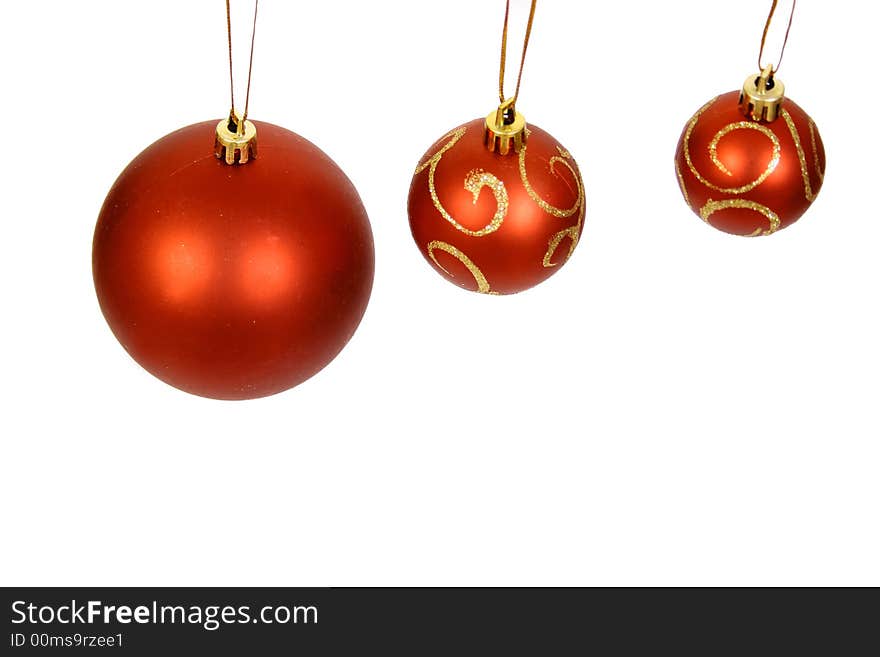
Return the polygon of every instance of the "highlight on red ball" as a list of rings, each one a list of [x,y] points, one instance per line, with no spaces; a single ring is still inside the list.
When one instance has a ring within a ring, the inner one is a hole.
[[[585,215],[584,187],[576,162],[569,152],[549,134],[534,125],[528,126],[524,144],[518,152],[501,153],[489,150],[485,143],[485,119],[475,119],[450,131],[432,145],[418,163],[409,189],[408,208],[410,228],[417,247],[431,266],[446,279],[462,288],[486,294],[512,294],[541,283],[568,261],[579,241]]]
[[[810,117],[792,100],[785,98],[777,118],[771,122],[751,120],[739,108],[739,92],[733,91],[712,99],[697,111],[686,125],[679,140],[675,158],[676,175],[685,201],[702,220],[721,231],[742,236],[769,235],[796,222],[815,200],[824,179],[825,152],[817,127]]]

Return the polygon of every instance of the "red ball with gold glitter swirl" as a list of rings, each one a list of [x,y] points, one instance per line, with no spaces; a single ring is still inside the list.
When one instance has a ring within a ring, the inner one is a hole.
[[[693,211],[707,223],[724,232],[745,236],[768,235],[788,226],[801,217],[816,197],[823,182],[825,167],[825,152],[816,124],[798,105],[789,99],[781,100],[771,114],[771,120],[756,120],[741,108],[741,92],[733,91],[714,98],[698,110],[685,126],[677,147],[675,165],[680,187],[686,201]]]
[[[475,119],[450,131],[431,146],[417,165],[409,190],[408,209],[411,232],[418,248],[430,265],[446,279],[463,288],[487,294],[512,294],[541,283],[559,269],[570,257],[579,241],[585,215],[584,190],[578,167],[570,153],[548,133],[533,125],[525,128],[521,147],[503,153],[487,145],[486,120]]]

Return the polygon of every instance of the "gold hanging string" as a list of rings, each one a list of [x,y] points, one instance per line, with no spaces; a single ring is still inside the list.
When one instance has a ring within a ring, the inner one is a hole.
[[[773,0],[769,14],[763,31],[758,60],[759,70],[763,71],[765,67],[762,62],[763,58],[763,54],[770,26],[779,0]],[[792,7],[782,46],[780,51],[779,58],[776,65],[770,68],[771,73],[778,71],[781,65],[793,19],[796,4],[796,0],[792,0]]]
[[[230,114],[234,114],[234,108],[235,104],[234,97],[233,70],[232,40],[231,25],[231,15],[230,0],[226,0],[226,15],[227,21],[228,43],[229,74],[231,102],[230,103]]]
[[[507,0],[503,28],[501,48],[499,84],[499,100],[503,105],[505,102],[504,85],[506,62],[506,52],[510,4],[510,0]],[[525,35],[516,87],[513,97],[507,103],[509,107],[514,107],[519,93],[525,58],[530,36],[537,0],[532,0]]]
[[[230,111],[231,116],[235,116],[234,84],[233,79],[232,31],[231,26],[231,13],[230,0],[226,0],[227,29],[228,39],[229,66],[231,110]],[[254,8],[252,34],[249,59],[249,63],[244,114],[241,118],[240,124],[243,126],[248,114],[249,98],[251,83],[256,24],[259,0],[255,0]]]
[[[243,122],[248,117],[249,97],[251,85],[251,81],[253,61],[255,37],[255,33],[259,0],[255,0],[253,20],[251,44],[250,49],[248,75],[246,91],[246,97],[244,113],[242,119]]]

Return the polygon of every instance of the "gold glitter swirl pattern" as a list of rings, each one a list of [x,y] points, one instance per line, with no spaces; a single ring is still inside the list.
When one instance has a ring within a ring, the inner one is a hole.
[[[535,192],[529,181],[526,169],[525,159],[528,148],[525,144],[519,152],[519,166],[520,176],[527,193],[533,201],[546,212],[556,217],[565,218],[572,216],[582,207],[584,198],[583,184],[578,173],[568,161],[573,159],[570,154],[559,146],[556,147],[560,155],[551,157],[549,161],[549,167],[552,174],[557,175],[555,168],[556,164],[561,164],[570,171],[577,185],[577,199],[571,208],[563,209],[550,205]]]
[[[484,227],[475,231],[467,228],[454,219],[443,206],[436,191],[435,180],[436,169],[444,153],[452,149],[467,131],[467,127],[462,127],[448,133],[443,138],[451,138],[435,153],[417,166],[414,176],[429,167],[428,182],[430,194],[434,205],[443,218],[458,230],[470,236],[481,237],[492,233],[499,229],[507,213],[509,203],[508,194],[503,182],[493,175],[481,169],[474,169],[465,176],[464,187],[473,194],[473,201],[475,205],[483,187],[488,187],[493,193],[496,203],[496,210],[491,221]]]
[[[715,102],[716,98],[705,105],[695,114],[688,125],[684,140],[684,154],[687,165],[693,175],[705,186],[718,192],[730,194],[741,194],[750,191],[758,186],[766,180],[778,166],[781,156],[781,147],[778,137],[766,126],[752,122],[744,121],[728,124],[716,133],[709,145],[710,157],[717,168],[729,177],[733,175],[718,158],[717,147],[720,140],[729,133],[741,129],[750,129],[755,130],[768,137],[772,145],[772,155],[767,167],[755,180],[739,187],[724,188],[710,182],[699,172],[693,163],[690,152],[690,138],[702,114]]]
[[[683,149],[687,165],[693,174],[700,180],[702,179],[696,171],[691,159],[689,149],[689,144],[691,136],[700,118],[717,100],[718,96],[711,99],[695,112],[688,123],[683,140]],[[677,170],[681,185],[687,201],[687,196],[684,186],[683,177],[676,161]]]
[[[443,271],[450,276],[454,276],[439,263],[434,253],[435,250],[440,250],[454,257],[462,263],[468,270],[474,278],[480,293],[494,295],[498,293],[491,290],[491,286],[485,276],[476,264],[465,254],[457,248],[450,244],[439,240],[435,240],[428,243],[427,247],[427,252],[432,261]]]
[[[675,163],[675,167],[681,191],[687,204],[690,204],[689,195],[687,190],[682,172],[677,157]]]
[[[816,196],[812,189],[805,154],[798,131],[791,116],[787,110],[783,108],[781,114],[785,121],[788,127],[794,142],[799,161],[800,168],[804,184],[806,200],[811,202],[815,200]],[[818,172],[818,156],[815,149],[815,138],[813,134],[813,130],[811,125],[811,135],[813,138],[813,147],[817,170]]]
[[[765,216],[768,220],[770,225],[768,230],[759,229],[747,236],[769,235],[777,231],[780,227],[780,220],[777,214],[767,207],[761,204],[745,199],[729,199],[717,201],[709,199],[705,205],[701,208],[700,213],[701,218],[707,223],[709,223],[709,217],[716,212],[721,210],[735,208],[742,208],[751,210],[759,213]]]
[[[436,199],[436,195],[431,196],[435,199],[435,204],[443,215],[449,221],[460,231],[472,236],[478,237],[492,233],[500,227],[507,213],[509,203],[508,194],[503,182],[493,175],[481,169],[475,169],[468,173],[465,179],[464,187],[473,194],[473,202],[475,206],[483,187],[489,187],[494,195],[496,203],[496,211],[490,223],[479,231],[472,231],[458,224],[452,217],[447,215]]]
[[[764,126],[753,122],[743,121],[729,124],[717,132],[709,146],[710,156],[716,167],[728,176],[733,175],[720,160],[717,153],[717,147],[720,140],[731,132],[740,129],[751,129],[760,132],[769,138],[773,145],[773,154],[766,170],[755,182],[742,188],[743,192],[748,191],[763,182],[778,166],[781,156],[781,146],[778,139],[774,133]],[[737,191],[732,193],[741,193]]]
[[[812,119],[808,119],[808,124],[810,132],[811,142],[814,164],[820,183],[824,181],[824,171],[820,165],[819,157],[816,140],[816,133],[817,129]]]
[[[558,266],[551,261],[559,245],[565,237],[570,237],[569,249],[562,264],[568,261],[574,251],[579,239],[580,233],[580,226],[576,225],[560,231],[551,237],[548,244],[548,248],[543,259],[543,267],[548,268]]]
[[[438,151],[418,165],[413,175],[415,176],[429,166],[436,167],[445,152],[451,149],[462,137],[467,131],[467,127],[461,127],[450,131],[440,139],[452,138],[442,146]]]

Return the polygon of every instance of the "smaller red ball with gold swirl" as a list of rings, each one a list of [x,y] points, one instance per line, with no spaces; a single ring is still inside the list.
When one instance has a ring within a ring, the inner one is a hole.
[[[488,294],[512,294],[529,288],[548,278],[569,259],[579,240],[585,215],[583,183],[576,163],[568,151],[550,135],[536,126],[528,126],[525,143],[520,151],[503,154],[489,150],[485,143],[485,119],[475,119],[450,131],[431,146],[416,167],[408,196],[408,215],[413,237],[421,253],[437,272],[453,283],[466,289]]]
[[[684,128],[677,147],[675,165],[680,187],[686,201],[694,212],[713,227],[735,235],[752,236],[767,235],[790,225],[800,218],[816,197],[824,179],[825,153],[819,132],[811,118],[793,101],[785,99],[777,118],[770,122],[748,119],[739,108],[739,92],[733,91],[717,97],[701,107]]]

